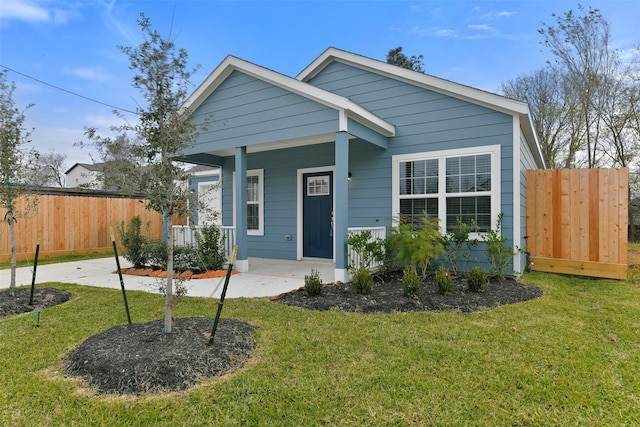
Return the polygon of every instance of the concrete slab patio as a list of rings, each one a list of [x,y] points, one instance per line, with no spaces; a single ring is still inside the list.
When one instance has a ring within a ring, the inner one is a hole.
[[[259,297],[267,297],[290,291],[304,285],[304,276],[309,274],[312,268],[318,270],[324,283],[333,282],[335,265],[330,260],[279,260],[259,258],[249,258],[249,272],[233,275],[230,280],[226,298]],[[37,266],[35,286],[47,282],[61,282],[120,289],[120,281],[116,269],[116,262],[114,258],[102,258],[91,260],[43,265]],[[220,298],[225,278],[215,278],[213,279],[197,279],[185,281],[189,296]],[[123,275],[125,290],[139,290],[158,293],[157,286],[161,279],[128,275]],[[33,267],[21,267],[16,270],[16,286],[31,285],[33,272]],[[8,289],[10,282],[10,269],[0,270],[0,289]],[[120,257],[121,268],[131,267],[131,263]]]

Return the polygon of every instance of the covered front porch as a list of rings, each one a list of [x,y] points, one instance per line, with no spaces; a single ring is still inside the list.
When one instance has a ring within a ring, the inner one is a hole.
[[[249,257],[249,270],[252,275],[267,277],[280,277],[294,279],[301,279],[304,284],[304,276],[309,274],[312,268],[319,271],[324,284],[339,281],[344,281],[344,279],[335,277],[335,260],[305,258],[298,260],[289,260],[255,257]],[[204,226],[196,225],[173,225],[173,240],[175,245],[182,246],[190,246],[195,244],[197,235]],[[224,242],[224,249],[228,259],[231,255],[232,249],[236,243],[236,229],[232,226],[219,226]],[[348,234],[359,233],[363,231],[371,231],[371,240],[380,239],[384,240],[386,236],[386,227],[348,227]],[[359,254],[355,252],[351,246],[347,244],[347,260],[357,265],[359,261]],[[370,268],[374,269],[380,266],[374,263]]]
[[[222,209],[222,228],[234,227],[227,241],[227,250],[237,243],[238,251],[235,267],[241,272],[253,272],[249,257],[298,260],[321,258],[329,260],[335,268],[330,281],[349,282],[348,266],[350,257],[347,238],[352,229],[371,226],[375,219],[350,220],[350,182],[353,163],[349,154],[355,149],[384,151],[388,149],[389,139],[395,135],[395,126],[346,98],[233,57],[228,57],[191,96],[185,107],[193,109],[195,122],[212,120],[206,131],[200,134],[195,145],[181,154],[181,159],[189,163],[221,167]],[[309,250],[316,235],[322,236],[317,251]],[[359,176],[364,182],[367,165],[359,164]],[[375,234],[384,237],[385,227],[373,227],[380,229]],[[320,205],[310,203],[319,201],[321,195],[327,201]],[[390,212],[386,212],[377,218],[389,218]]]

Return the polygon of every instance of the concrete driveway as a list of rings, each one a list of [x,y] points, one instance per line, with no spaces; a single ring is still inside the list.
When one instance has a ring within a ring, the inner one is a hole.
[[[309,274],[312,268],[319,271],[323,282],[332,282],[334,278],[334,263],[329,260],[305,260],[299,261],[250,258],[249,263],[250,272],[232,275],[225,298],[260,297],[269,297],[296,289],[304,285],[304,276]],[[116,270],[116,262],[114,258],[103,258],[91,260],[43,265],[38,266],[36,272],[36,286],[48,282],[61,282],[120,289],[120,280]],[[224,282],[224,278],[186,280],[187,296],[210,297],[220,298]],[[158,293],[158,285],[161,279],[128,275],[123,275],[125,290],[139,290]],[[16,286],[31,285],[33,273],[33,267],[23,267],[16,270]],[[0,270],[0,289],[6,289],[10,285],[10,269]],[[120,257],[121,268],[131,267],[131,263]]]

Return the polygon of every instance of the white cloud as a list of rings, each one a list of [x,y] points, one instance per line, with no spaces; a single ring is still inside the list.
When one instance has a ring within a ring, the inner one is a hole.
[[[457,37],[457,33],[455,30],[449,29],[439,29],[435,31],[435,35],[439,37]]]
[[[44,22],[49,21],[50,17],[49,13],[46,9],[39,6],[28,0],[3,0],[0,9],[0,20],[9,20],[13,19],[31,22]]]
[[[51,3],[47,2],[28,0],[2,0],[0,7],[0,21],[18,20],[33,23],[44,23],[65,24],[74,13],[74,10],[64,10],[57,7],[48,7]]]
[[[509,11],[502,11],[498,12],[494,11],[490,11],[492,12],[485,13],[480,16],[481,19],[493,19],[497,17],[509,17],[513,15],[515,15],[519,12]]]
[[[93,68],[74,68],[70,70],[71,74],[84,79],[94,81],[98,81],[100,82],[110,80],[110,75],[106,73],[99,69]]]
[[[36,126],[31,136],[33,148],[41,152],[46,152],[53,151],[59,153],[67,154],[67,164],[72,165],[76,163],[91,163],[91,147],[81,149],[73,144],[86,139],[82,129],[58,127],[40,126]]]
[[[495,30],[492,26],[484,24],[470,24],[472,25],[468,25],[468,28],[475,30],[489,31],[493,31]]]

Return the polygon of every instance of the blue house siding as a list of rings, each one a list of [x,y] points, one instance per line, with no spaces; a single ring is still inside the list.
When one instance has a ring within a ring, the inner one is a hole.
[[[273,141],[307,137],[319,134],[333,133],[337,131],[336,125],[338,113],[333,109],[250,76],[234,71],[207,100],[194,111],[194,121],[199,122],[211,117],[208,129],[200,133],[194,146],[184,151],[186,155],[209,151],[214,144],[216,149],[232,149],[237,146],[252,145]]]

